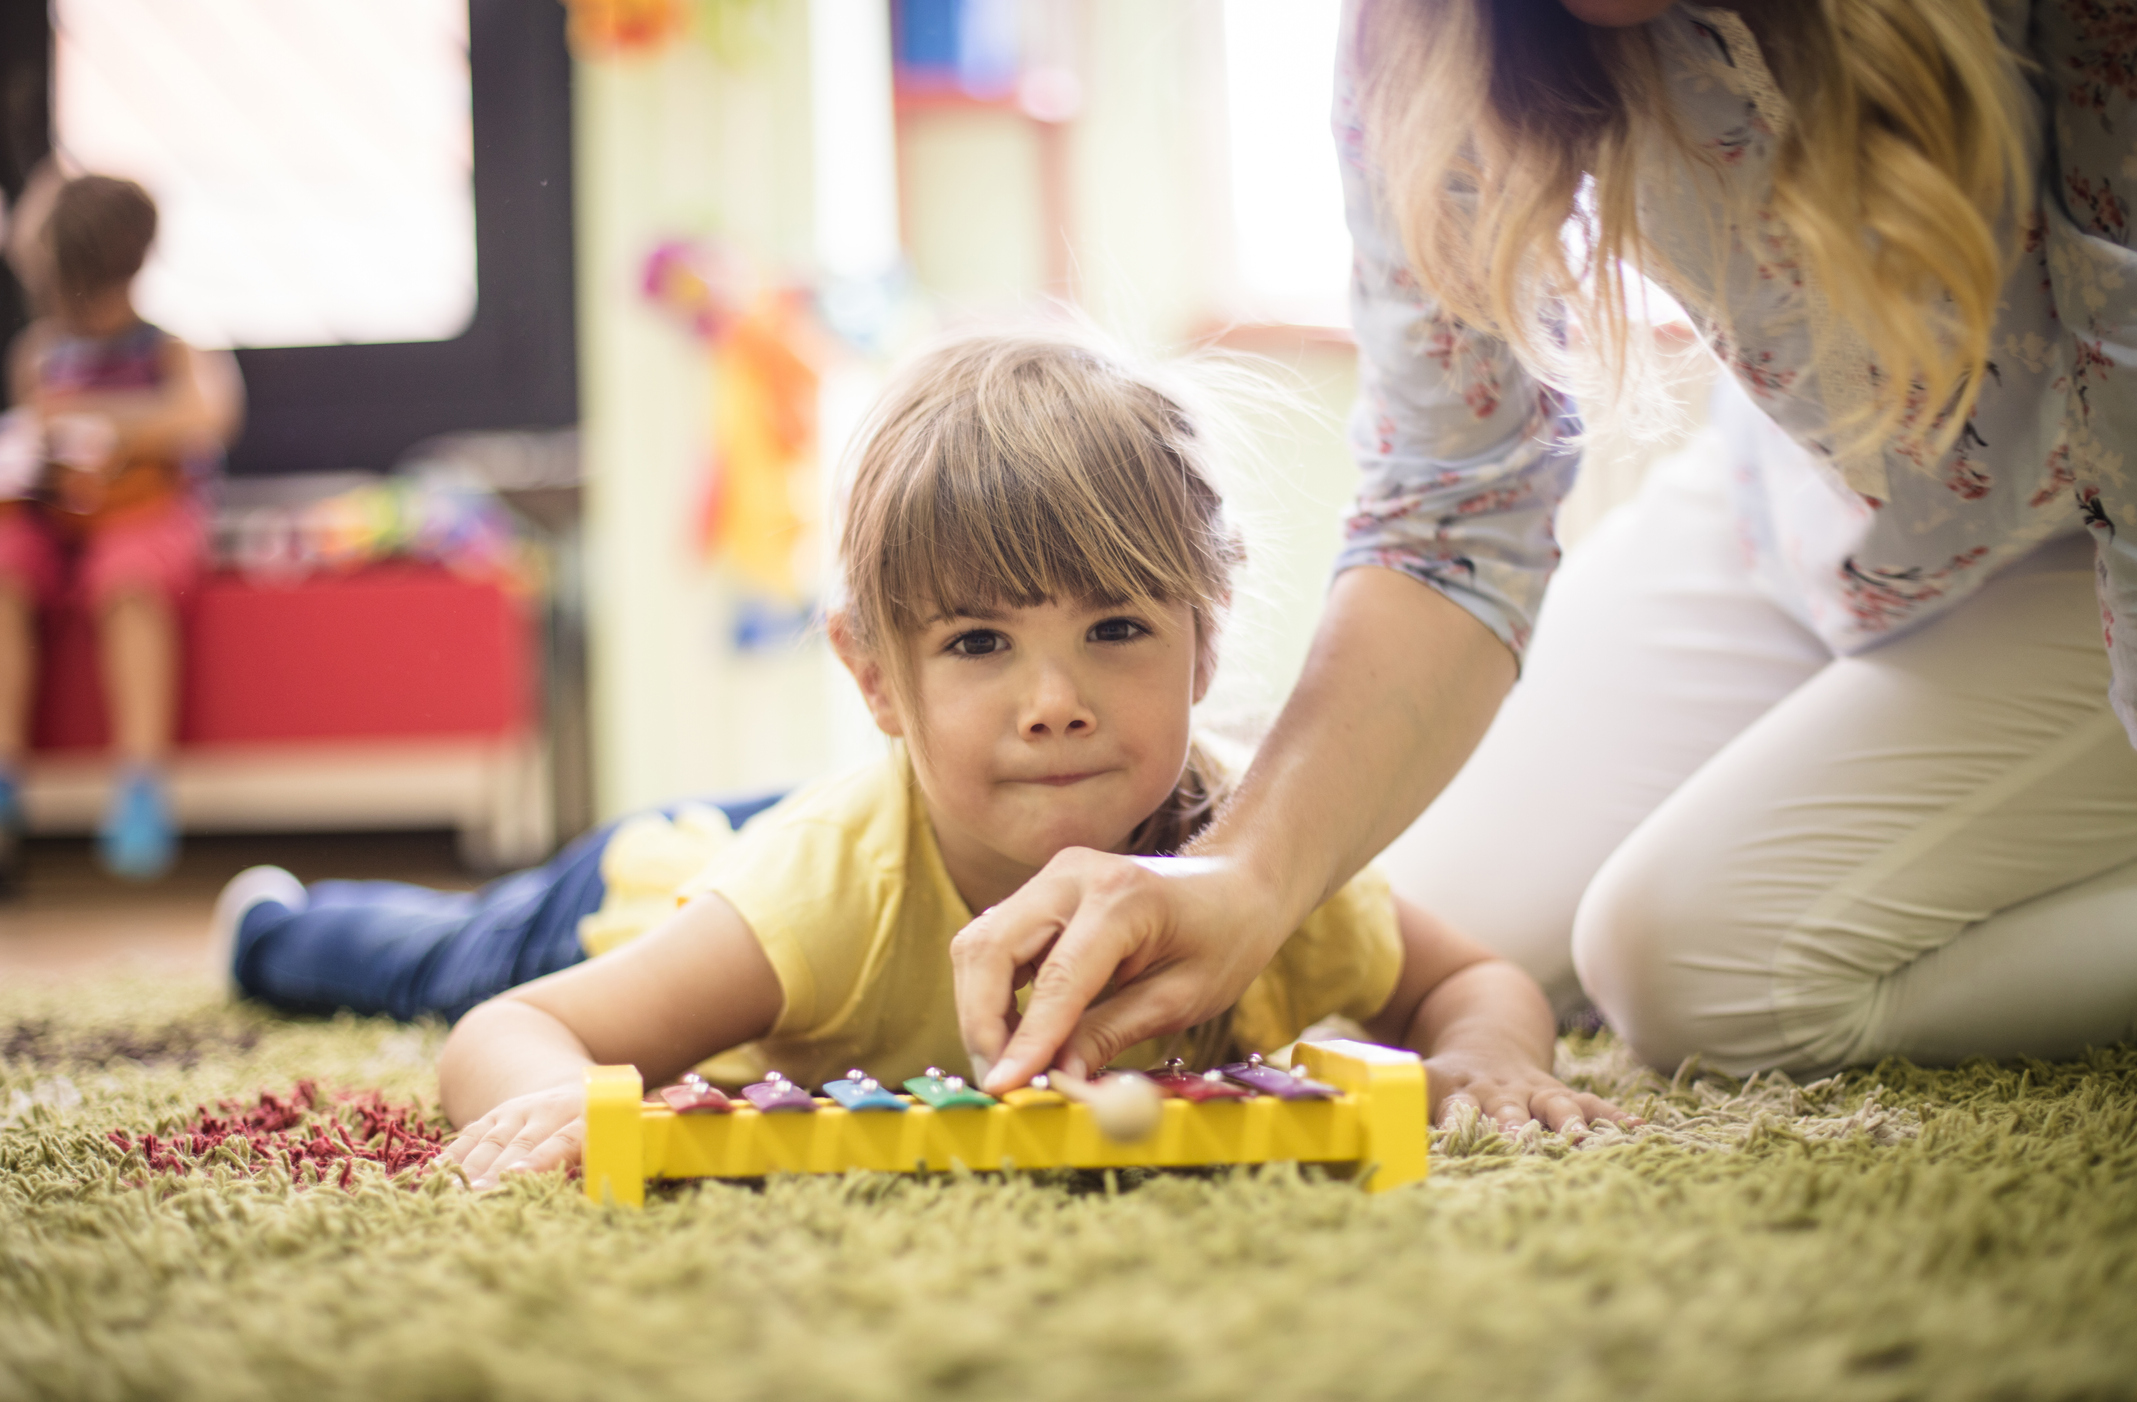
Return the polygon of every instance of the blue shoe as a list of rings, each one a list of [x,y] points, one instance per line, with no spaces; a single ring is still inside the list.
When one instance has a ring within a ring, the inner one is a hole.
[[[152,881],[170,870],[177,856],[178,838],[161,774],[150,768],[132,768],[122,774],[98,834],[101,865],[112,875],[131,881]]]

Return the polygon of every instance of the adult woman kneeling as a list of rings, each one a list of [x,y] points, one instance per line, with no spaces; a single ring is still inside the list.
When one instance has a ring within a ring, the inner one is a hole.
[[[1226,1005],[1299,917],[1379,851],[1397,888],[1527,966],[1566,1009],[1587,996],[1648,1062],[1811,1072],[1884,1057],[2055,1056],[2137,1034],[2137,268],[2125,189],[2137,164],[2137,86],[2110,22],[2069,0],[1855,0],[1706,7],[1655,0],[1367,0],[1346,18],[1336,117],[1357,259],[1353,298],[1363,385],[1351,432],[1364,483],[1307,669],[1227,813],[1176,860],[1069,852],[958,937],[959,996],[968,1046],[998,1088],[1058,1062],[1077,1067]],[[1709,427],[1582,545],[1544,599],[1557,556],[1550,522],[1580,460],[1576,386],[1592,421],[1637,411],[1651,359],[1626,310],[1642,273],[1676,296],[1723,369]],[[1434,1068],[1503,1122],[1567,1117],[1548,1088]],[[1010,992],[1027,975],[1038,984],[1020,1020]]]

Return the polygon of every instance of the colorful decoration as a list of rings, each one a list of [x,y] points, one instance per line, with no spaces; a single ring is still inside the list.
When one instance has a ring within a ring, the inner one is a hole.
[[[894,10],[893,53],[897,86],[904,93],[954,93],[978,101],[1000,101],[1015,95],[1021,58],[1020,14],[1017,0],[906,0]]]
[[[656,54],[687,33],[694,36],[724,64],[736,68],[769,50],[769,0],[562,0],[568,12],[567,40],[575,56],[587,61]]]
[[[681,0],[564,0],[568,13],[568,41],[573,53],[584,60],[655,51],[669,44],[685,28],[686,10]]]
[[[695,523],[698,546],[732,576],[745,594],[735,633],[738,647],[765,646],[789,636],[809,615],[818,540],[817,397],[821,337],[809,295],[801,289],[766,286],[733,248],[713,241],[669,241],[654,249],[642,276],[644,294],[705,344],[711,378],[710,460]]]
[[[350,569],[379,560],[406,558],[441,564],[470,577],[496,579],[530,592],[541,579],[537,560],[509,511],[489,489],[441,477],[388,478],[303,505],[257,507],[219,525],[220,555],[251,578],[289,581],[319,572]]]
[[[1084,93],[1077,67],[1076,35],[1080,28],[1073,7],[1028,4],[1023,0],[902,0],[893,7],[892,54],[895,91],[900,104],[978,105],[1019,112],[1041,123],[1069,122],[1082,112]]]
[[[429,1166],[452,1136],[433,1122],[419,1105],[387,1102],[377,1090],[326,1093],[312,1080],[302,1080],[286,1098],[263,1090],[251,1106],[239,1100],[219,1100],[216,1114],[202,1106],[170,1135],[143,1134],[138,1140],[123,1130],[111,1130],[106,1138],[124,1154],[137,1155],[147,1171],[172,1174],[202,1173],[212,1161],[214,1172],[260,1176],[278,1170],[298,1189],[333,1182],[343,1189],[351,1188],[359,1170],[413,1187],[413,1172]]]

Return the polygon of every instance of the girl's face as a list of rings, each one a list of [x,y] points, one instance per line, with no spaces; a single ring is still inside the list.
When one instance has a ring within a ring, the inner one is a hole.
[[[913,739],[913,764],[950,874],[975,910],[1005,897],[1055,854],[1072,845],[1116,852],[1172,791],[1182,772],[1190,743],[1190,710],[1207,683],[1198,676],[1195,616],[1188,604],[1141,603],[1114,607],[1079,601],[939,618],[908,640],[918,716],[903,716],[877,676],[855,670],[881,728]]]

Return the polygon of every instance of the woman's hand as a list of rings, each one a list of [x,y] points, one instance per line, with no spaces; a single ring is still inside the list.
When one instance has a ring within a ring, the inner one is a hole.
[[[475,1189],[495,1188],[506,1173],[537,1173],[579,1164],[585,1140],[585,1095],[582,1086],[567,1086],[532,1092],[510,1098],[466,1126],[442,1153],[447,1160],[460,1164]]]
[[[1083,1076],[1135,1042],[1197,1024],[1234,1004],[1291,930],[1283,911],[1244,864],[1222,857],[1140,858],[1070,848],[1060,853],[1011,897],[984,913],[957,935],[951,947],[961,1031],[975,1070],[990,1093],[1015,1088],[1055,1064]],[[1021,1019],[1015,1009],[1015,991],[1029,982],[1034,989]]]
[[[1502,1130],[1514,1130],[1534,1119],[1553,1131],[1580,1132],[1594,1122],[1638,1123],[1616,1104],[1589,1093],[1575,1091],[1547,1073],[1521,1063],[1464,1050],[1446,1051],[1425,1061],[1432,1120],[1442,1127],[1451,1127],[1458,1106],[1467,1105],[1493,1120]]]

